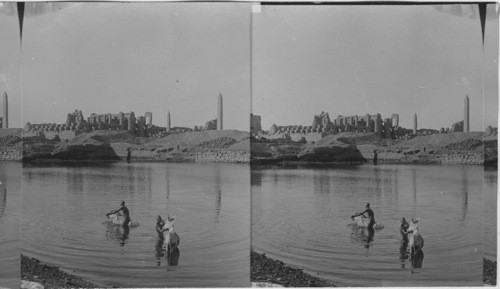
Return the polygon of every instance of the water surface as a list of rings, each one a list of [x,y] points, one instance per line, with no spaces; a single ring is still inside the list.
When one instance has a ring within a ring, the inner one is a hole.
[[[22,167],[21,163],[13,162],[0,162],[0,180],[2,183],[0,186],[0,273],[0,287],[15,288],[20,288],[20,241],[19,237],[21,209],[21,171]]]
[[[483,247],[482,228],[483,206],[483,166],[474,166],[363,165],[342,167],[266,166],[252,166],[252,247],[257,251],[304,269],[317,276],[337,283],[341,286],[482,286],[482,267]],[[399,230],[401,217],[409,218],[420,218],[419,229],[425,241],[423,254],[411,261]],[[373,235],[366,230],[360,230],[351,225],[350,215],[363,210],[367,202],[371,203],[377,222],[385,225],[384,229],[375,231]]]
[[[485,168],[484,175],[484,221],[483,225],[484,235],[484,244],[485,258],[496,261],[497,259],[497,237],[496,239],[497,231],[497,195],[498,177],[498,173],[497,168]]]
[[[29,255],[60,266],[105,286],[136,287],[222,287],[249,286],[250,208],[250,179],[249,167],[245,165],[211,164],[118,163],[109,165],[89,166],[51,166],[45,167],[25,166],[23,170],[23,190],[22,251]],[[154,229],[156,215],[168,215],[176,215],[175,228],[181,240],[178,253],[167,259]],[[126,230],[104,224],[106,212],[119,208],[120,200],[125,201],[133,220],[140,223],[139,227]]]

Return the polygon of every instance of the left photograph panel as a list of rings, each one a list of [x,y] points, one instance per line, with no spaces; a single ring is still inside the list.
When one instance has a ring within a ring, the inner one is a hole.
[[[26,4],[22,37],[22,74],[23,141],[21,245],[21,273],[23,281],[35,282],[47,287],[145,287],[249,287],[250,225],[249,117],[250,105],[250,5],[237,3],[125,3],[39,2]]]
[[[21,58],[19,25],[16,4],[0,2],[0,101],[1,105],[0,118],[0,288],[19,288],[21,284],[20,271],[20,231],[21,201],[22,149],[21,128],[22,119],[21,115],[20,62]]]

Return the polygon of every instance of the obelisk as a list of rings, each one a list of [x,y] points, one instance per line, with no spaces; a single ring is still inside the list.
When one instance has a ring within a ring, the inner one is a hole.
[[[463,130],[464,132],[468,132],[470,131],[469,114],[469,99],[467,94],[464,101],[464,117]]]
[[[223,130],[223,101],[222,96],[223,95],[219,94],[218,100],[218,104],[217,121],[217,130]]]
[[[2,124],[2,128],[8,128],[8,97],[6,92],[4,92],[3,101],[3,113]]]
[[[416,134],[417,134],[417,115],[415,112],[414,117],[414,126],[413,133]]]
[[[167,132],[170,132],[171,128],[171,124],[170,113],[168,110],[167,115],[167,128],[166,126]]]

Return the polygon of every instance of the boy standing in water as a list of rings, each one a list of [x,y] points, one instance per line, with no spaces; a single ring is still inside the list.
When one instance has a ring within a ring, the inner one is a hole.
[[[163,233],[165,230],[163,228],[165,224],[165,222],[159,214],[157,217],[156,228],[156,230],[160,237],[163,238]]]

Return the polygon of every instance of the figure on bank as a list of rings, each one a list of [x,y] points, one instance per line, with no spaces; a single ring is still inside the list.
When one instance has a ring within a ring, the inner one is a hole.
[[[131,149],[129,148],[127,148],[127,158],[126,156],[127,163],[131,163]]]

